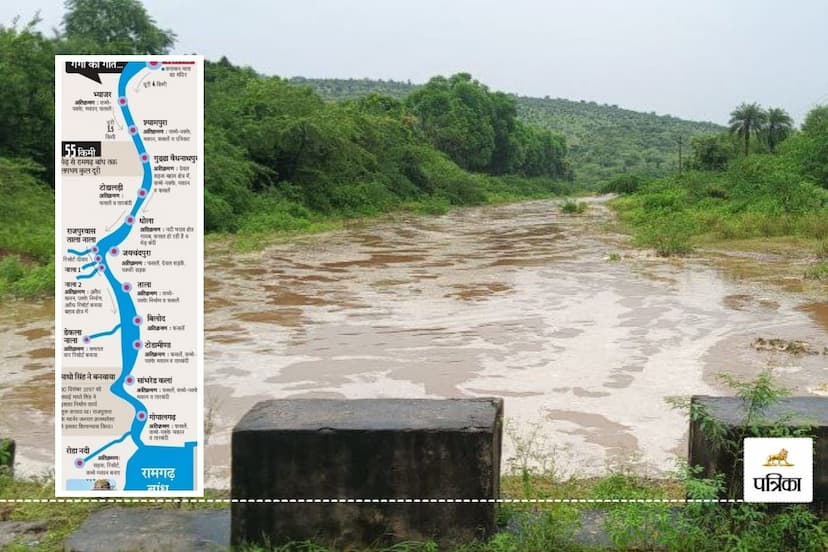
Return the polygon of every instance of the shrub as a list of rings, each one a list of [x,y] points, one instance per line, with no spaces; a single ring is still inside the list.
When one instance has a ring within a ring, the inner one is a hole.
[[[585,212],[588,207],[587,203],[583,202],[577,202],[570,199],[567,199],[560,207],[561,212],[568,214],[581,214]]]
[[[600,190],[601,193],[631,194],[637,191],[645,181],[645,179],[639,175],[629,174],[624,174],[614,178],[602,186]]]
[[[821,240],[815,248],[815,254],[818,259],[823,260],[828,260],[828,240]]]
[[[334,187],[331,202],[335,209],[346,216],[371,215],[389,210],[398,203],[398,199],[381,183],[376,181],[345,184]]]
[[[804,276],[805,279],[823,281],[828,279],[828,262],[821,262],[810,267],[805,271]]]
[[[206,231],[233,231],[237,229],[237,220],[232,208],[225,199],[214,194],[208,190],[204,191],[204,222]]]
[[[636,244],[655,248],[657,256],[669,257],[675,255],[685,255],[691,253],[693,249],[689,238],[696,233],[695,223],[688,217],[675,216],[671,218],[656,219],[651,223],[640,230],[636,237]]]
[[[284,199],[274,194],[263,197],[261,201],[253,211],[242,218],[239,227],[239,231],[247,233],[254,233],[278,231],[287,232],[303,231],[311,226],[311,212],[305,207],[292,201]]]

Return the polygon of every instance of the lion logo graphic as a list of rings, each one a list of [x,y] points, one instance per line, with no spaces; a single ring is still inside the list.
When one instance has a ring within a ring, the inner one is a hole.
[[[775,466],[779,466],[792,467],[794,464],[789,463],[787,459],[788,455],[788,451],[786,449],[782,448],[779,453],[769,455],[765,464],[762,464],[767,467]]]

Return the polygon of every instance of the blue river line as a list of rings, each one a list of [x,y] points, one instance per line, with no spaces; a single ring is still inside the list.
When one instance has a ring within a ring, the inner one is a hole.
[[[77,280],[82,280],[89,279],[93,277],[97,274],[98,270],[99,269],[95,268],[91,272],[77,276]]]
[[[86,457],[83,462],[87,462],[95,457],[111,446],[119,443],[124,441],[127,437],[131,436],[129,431],[125,433],[121,437],[110,442],[106,444]]]
[[[182,447],[145,445],[140,436],[149,419],[149,414],[143,403],[127,392],[124,386],[127,376],[133,371],[141,346],[140,325],[135,324],[137,310],[130,293],[126,291],[110,269],[108,257],[119,253],[118,246],[126,240],[137,220],[136,216],[149,196],[153,182],[150,158],[138,131],[130,134],[143,170],[142,182],[129,215],[133,224],[128,223],[126,216],[119,227],[96,243],[97,251],[93,248],[83,251],[69,250],[73,255],[84,256],[95,250],[100,257],[100,266],[91,273],[78,276],[78,280],[90,278],[99,272],[103,274],[114,292],[121,322],[110,331],[92,335],[90,339],[113,334],[120,328],[122,368],[121,374],[110,387],[112,393],[130,404],[135,412],[130,429],[122,437],[107,444],[84,459],[84,464],[109,447],[130,437],[138,448],[127,463],[124,490],[147,490],[147,485],[157,482],[147,481],[141,472],[141,467],[171,467],[176,469],[176,481],[169,486],[170,490],[193,490],[193,448],[196,442],[188,442]],[[118,102],[128,130],[132,127],[138,128],[130,111],[129,100],[121,106],[120,99],[127,98],[127,86],[131,79],[144,69],[157,69],[160,65],[152,66],[146,62],[130,62],[125,65],[118,82]]]
[[[109,331],[101,332],[94,334],[88,336],[90,340],[96,339],[96,338],[108,336],[112,335],[117,332],[120,328],[122,324],[117,324],[113,329]]]

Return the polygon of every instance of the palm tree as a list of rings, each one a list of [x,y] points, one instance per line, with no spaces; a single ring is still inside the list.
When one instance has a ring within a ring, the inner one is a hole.
[[[759,134],[762,130],[767,120],[767,114],[758,103],[742,103],[732,112],[729,122],[731,133],[736,134],[744,139],[745,147],[745,156],[749,156],[749,148],[750,138],[752,134]]]
[[[793,121],[787,112],[781,108],[770,108],[767,112],[767,125],[765,131],[768,145],[771,153],[774,153],[777,145],[785,140],[793,128]]]

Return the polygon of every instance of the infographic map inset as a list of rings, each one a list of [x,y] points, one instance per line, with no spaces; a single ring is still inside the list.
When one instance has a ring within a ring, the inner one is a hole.
[[[56,494],[60,496],[202,496],[203,483],[203,59],[199,56],[56,56],[56,351],[56,447],[55,458]]]

